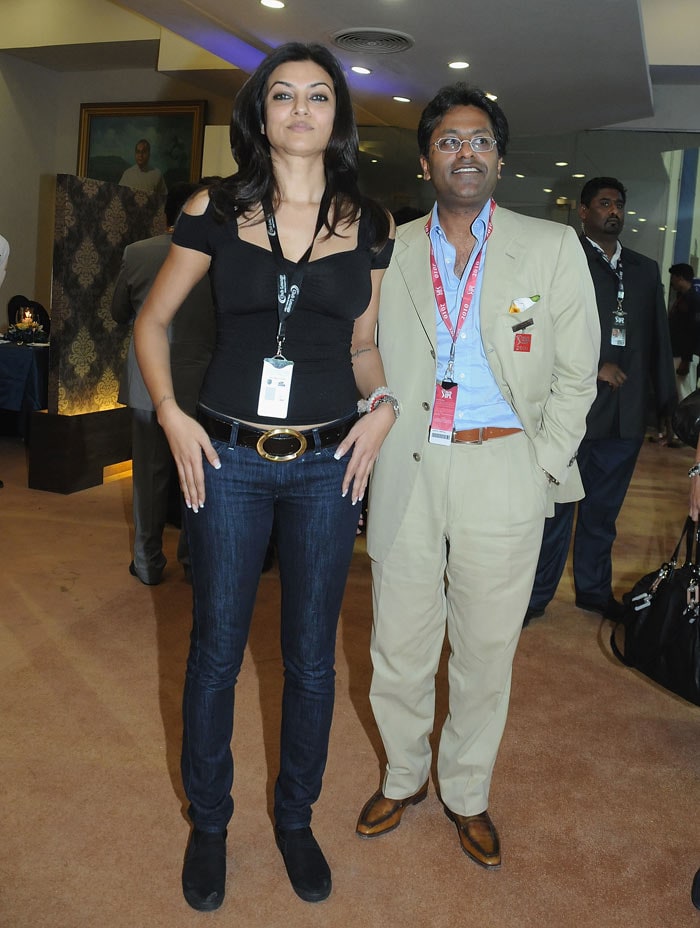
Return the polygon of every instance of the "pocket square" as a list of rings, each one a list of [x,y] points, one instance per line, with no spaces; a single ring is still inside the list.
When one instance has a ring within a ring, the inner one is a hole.
[[[515,299],[511,302],[508,312],[514,314],[522,312],[532,307],[535,303],[539,301],[540,296],[537,294],[530,297],[523,297]]]

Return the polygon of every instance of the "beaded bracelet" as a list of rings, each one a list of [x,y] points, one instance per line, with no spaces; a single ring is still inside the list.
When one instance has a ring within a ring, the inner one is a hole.
[[[370,412],[375,410],[380,404],[390,404],[392,407],[396,418],[399,418],[400,410],[398,399],[393,394],[387,393],[376,398],[371,405]]]
[[[691,478],[698,476],[700,476],[700,462],[696,462],[688,471],[688,477]]]
[[[392,405],[396,417],[398,418],[400,410],[399,401],[386,385],[377,388],[369,395],[367,399],[362,399],[358,401],[357,406],[358,411],[361,415],[375,410],[377,406],[383,403],[388,403]]]

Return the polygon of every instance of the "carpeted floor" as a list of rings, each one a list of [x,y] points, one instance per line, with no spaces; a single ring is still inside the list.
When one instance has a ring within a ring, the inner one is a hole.
[[[270,811],[276,765],[281,676],[278,649],[278,581],[275,570],[262,576],[250,646],[237,691],[235,814],[229,837],[229,877],[226,901],[217,914],[201,915],[189,909],[180,895],[180,866],[188,832],[179,777],[180,695],[189,633],[190,591],[175,560],[176,530],[167,528],[165,583],[150,589],[128,575],[131,482],[127,476],[67,497],[27,489],[24,450],[19,438],[1,437],[0,447],[0,559],[3,583],[0,610],[2,837],[0,841],[0,925],[4,928],[174,928],[207,924],[258,928],[453,927],[509,928],[683,928],[700,924],[689,897],[692,878],[700,863],[700,711],[618,664],[608,651],[609,624],[576,609],[568,572],[551,607],[523,633],[515,664],[511,712],[493,783],[490,810],[502,837],[504,865],[496,874],[482,871],[461,853],[454,827],[443,814],[432,787],[427,801],[407,811],[400,829],[377,841],[363,841],[353,834],[357,813],[380,779],[380,745],[368,705],[370,609],[369,566],[359,540],[343,608],[337,651],[338,695],[325,789],[315,809],[314,827],[333,869],[334,894],[320,906],[303,903],[293,894],[273,840]],[[685,519],[689,452],[647,444],[621,517],[615,553],[616,591],[619,595],[670,553]],[[439,722],[444,715],[444,666],[440,674]]]

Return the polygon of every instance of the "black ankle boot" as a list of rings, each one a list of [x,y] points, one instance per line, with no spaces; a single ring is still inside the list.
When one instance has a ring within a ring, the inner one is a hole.
[[[291,884],[297,895],[306,902],[319,902],[325,900],[330,894],[332,886],[330,869],[320,848],[309,827],[300,829],[286,830],[275,828],[275,836],[277,845],[282,854]]]
[[[225,893],[226,867],[226,831],[212,833],[199,830],[195,828],[191,834],[185,854],[182,876],[183,893],[188,905],[199,911],[213,911],[221,906]]]

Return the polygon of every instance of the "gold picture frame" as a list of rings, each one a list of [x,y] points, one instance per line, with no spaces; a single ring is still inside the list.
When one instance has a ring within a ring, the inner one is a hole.
[[[77,176],[131,185],[122,179],[126,171],[134,166],[136,144],[145,139],[149,144],[149,163],[153,177],[160,173],[167,187],[179,181],[197,182],[201,177],[206,101],[169,101],[136,103],[89,103],[81,105],[78,148]]]

